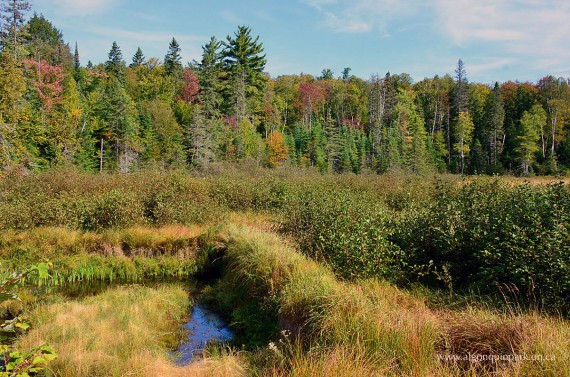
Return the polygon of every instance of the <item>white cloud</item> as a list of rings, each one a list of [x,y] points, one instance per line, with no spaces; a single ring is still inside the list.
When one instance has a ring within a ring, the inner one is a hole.
[[[466,48],[480,48],[479,43],[486,43],[485,47],[500,51],[505,55],[517,59],[530,68],[552,71],[565,71],[570,57],[570,47],[567,42],[570,38],[570,2],[559,0],[481,0],[477,1],[465,0],[437,0],[436,5],[443,33],[449,36],[456,45]]]
[[[49,5],[54,6],[58,8],[59,13],[69,16],[73,15],[80,16],[84,16],[105,13],[118,5],[121,1],[113,0],[50,0]],[[42,2],[48,3],[46,0],[39,0]]]
[[[378,29],[384,34],[388,34],[388,28],[392,23],[419,13],[424,6],[424,2],[417,0],[400,1],[394,0],[301,0],[305,3],[317,9],[324,17],[323,24],[328,27],[338,32],[351,33],[363,33]]]

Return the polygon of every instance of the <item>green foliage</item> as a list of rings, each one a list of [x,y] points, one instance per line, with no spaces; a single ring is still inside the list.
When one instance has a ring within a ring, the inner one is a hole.
[[[288,213],[285,228],[294,233],[304,251],[314,259],[326,261],[339,276],[350,279],[378,276],[386,278],[394,278],[398,272],[392,268],[398,264],[401,257],[401,250],[388,240],[391,232],[388,226],[388,213],[383,206],[363,196],[335,190],[325,191],[321,190],[305,193],[293,204]]]
[[[5,319],[0,322],[0,355],[1,359],[0,368],[0,377],[26,376],[43,371],[49,362],[57,358],[57,355],[51,346],[45,345],[35,347],[28,352],[18,352],[11,347],[9,342],[13,337],[22,333],[29,329],[30,325],[23,316],[19,315],[11,319]],[[19,300],[15,290],[24,279],[33,277],[39,279],[46,279],[50,277],[49,272],[50,266],[46,263],[41,263],[29,267],[24,273],[14,273],[10,275],[5,272],[0,273],[0,303],[11,300]]]
[[[524,174],[528,175],[531,164],[534,162],[536,154],[540,149],[537,143],[540,137],[540,132],[546,125],[546,113],[542,107],[538,104],[533,106],[530,110],[524,113],[521,122],[521,126],[517,140],[517,147],[514,152],[517,154]]]
[[[525,185],[510,187],[495,180],[483,180],[467,184],[458,189],[444,183],[438,187],[432,202],[423,208],[412,208],[402,216],[391,239],[403,249],[408,263],[401,267],[408,271],[409,276],[428,284],[445,284],[452,287],[461,288],[471,287],[483,292],[491,292],[503,288],[516,290],[522,298],[549,310],[568,310],[567,304],[570,297],[569,252],[567,240],[568,228],[568,210],[570,203],[570,192],[561,184],[536,187]]]

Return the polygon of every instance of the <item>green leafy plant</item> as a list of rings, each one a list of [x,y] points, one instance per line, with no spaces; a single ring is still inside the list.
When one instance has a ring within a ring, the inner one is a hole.
[[[19,352],[11,348],[11,340],[17,335],[27,330],[30,326],[25,317],[18,315],[13,318],[0,322],[0,377],[22,377],[39,372],[44,369],[49,362],[55,359],[57,355],[51,346],[47,345],[32,348],[29,352]],[[40,263],[30,267],[24,272],[0,275],[0,303],[12,300],[20,300],[15,291],[28,275],[36,275],[41,279],[48,278],[50,265],[46,263]]]

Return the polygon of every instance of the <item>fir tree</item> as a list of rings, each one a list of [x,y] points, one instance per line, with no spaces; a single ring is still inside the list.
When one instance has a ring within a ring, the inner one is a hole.
[[[74,58],[73,64],[75,69],[75,70],[79,70],[79,69],[81,66],[80,61],[80,57],[78,49],[78,45],[76,41],[75,45]]]
[[[132,63],[130,65],[131,68],[137,67],[145,63],[145,57],[140,47],[138,47],[136,52],[132,59]]]

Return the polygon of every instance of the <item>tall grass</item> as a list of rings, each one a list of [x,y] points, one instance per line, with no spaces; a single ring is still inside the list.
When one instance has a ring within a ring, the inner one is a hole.
[[[167,351],[176,347],[180,334],[178,330],[187,314],[190,303],[187,292],[179,285],[169,285],[156,288],[149,288],[141,286],[120,287],[106,291],[102,294],[81,300],[55,304],[39,308],[30,316],[34,329],[17,341],[16,348],[27,349],[46,341],[57,349],[58,359],[51,363],[49,367],[51,373],[60,377],[95,376],[239,376],[245,375],[246,368],[240,359],[231,354],[223,355],[217,358],[207,359],[187,367],[178,367],[174,365]]]

